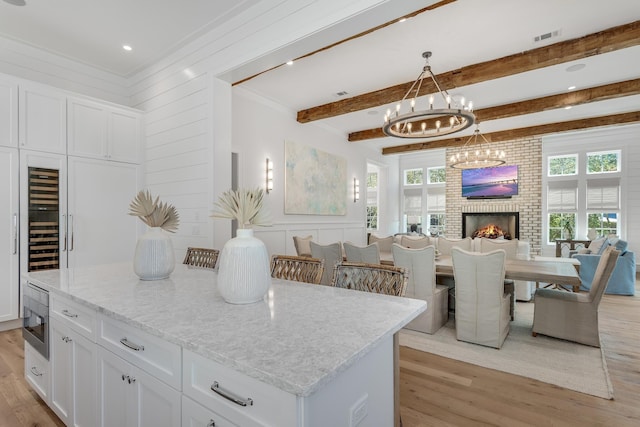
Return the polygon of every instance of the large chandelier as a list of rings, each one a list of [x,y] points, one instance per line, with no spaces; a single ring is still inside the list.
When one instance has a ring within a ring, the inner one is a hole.
[[[461,131],[474,124],[475,120],[471,101],[465,105],[464,97],[453,102],[452,98],[446,90],[441,89],[428,63],[432,53],[428,51],[421,54],[427,63],[418,77],[396,107],[395,111],[388,110],[384,120],[383,132],[388,136],[403,138],[428,138],[442,136]],[[427,108],[420,110],[416,110],[416,104],[424,78],[432,80],[437,92],[429,97]],[[440,103],[440,97],[446,108],[434,108],[435,101]]]
[[[504,150],[498,150],[482,149],[482,143],[489,144],[489,141],[480,133],[478,124],[473,134],[465,143],[462,147],[463,152],[450,156],[450,167],[458,169],[474,169],[479,168],[500,166],[506,163]],[[481,145],[473,151],[465,150],[468,144],[477,145]]]

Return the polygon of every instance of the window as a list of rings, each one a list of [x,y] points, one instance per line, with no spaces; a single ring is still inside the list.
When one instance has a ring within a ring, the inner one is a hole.
[[[417,227],[418,232],[422,232],[422,188],[415,189],[404,189],[404,212],[405,232],[411,232],[411,226],[415,224]]]
[[[570,154],[572,155],[554,156],[548,156],[548,176],[576,175],[578,172],[577,168],[578,158],[578,154]]]
[[[576,215],[575,213],[548,213],[548,243],[554,243],[558,239],[569,239],[574,238],[575,233]]]
[[[618,213],[588,213],[588,228],[591,229],[595,229],[595,230],[599,236],[606,236],[610,234],[619,235],[618,222]]]
[[[429,186],[427,189],[427,221],[429,225],[428,232],[433,235],[443,235],[445,230],[446,206],[446,194],[444,186]]]
[[[419,169],[409,169],[404,171],[404,185],[423,185],[423,169],[421,168]]]
[[[428,182],[429,184],[438,183],[445,183],[446,181],[446,169],[443,167],[439,167],[437,168],[428,168],[427,171],[427,176]]]
[[[547,193],[548,230],[547,241],[550,244],[554,243],[556,239],[567,239],[575,237],[575,231],[576,221],[578,180],[563,180],[561,181],[552,181],[548,182]]]
[[[378,176],[379,178],[378,172],[367,172],[367,196],[366,213],[367,211],[366,222],[367,230],[372,231],[378,230]]]
[[[620,172],[620,151],[612,151],[610,152],[601,152],[587,153],[587,174]]]

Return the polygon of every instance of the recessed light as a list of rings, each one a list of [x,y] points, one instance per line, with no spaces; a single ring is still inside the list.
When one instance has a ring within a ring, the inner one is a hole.
[[[569,89],[566,89],[570,91],[576,89],[576,87],[577,86],[573,85],[567,88]]]
[[[293,65],[294,61],[292,60],[290,60],[286,62],[286,65],[290,66]]]
[[[400,22],[406,22],[407,20],[407,18],[405,17],[401,18],[397,21]]]
[[[578,71],[586,67],[587,66],[583,63],[578,63],[580,64],[575,64],[570,66],[567,68],[566,69],[567,72],[573,72]]]
[[[567,110],[571,109],[573,107],[571,106],[565,106],[564,109]]]
[[[130,45],[126,45],[126,44],[121,47],[126,51],[132,51],[132,47]]]

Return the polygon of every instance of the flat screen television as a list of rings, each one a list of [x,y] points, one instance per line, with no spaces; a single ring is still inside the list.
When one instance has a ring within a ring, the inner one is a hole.
[[[462,170],[462,197],[473,198],[508,198],[518,194],[518,165],[509,165],[489,168],[467,169]]]

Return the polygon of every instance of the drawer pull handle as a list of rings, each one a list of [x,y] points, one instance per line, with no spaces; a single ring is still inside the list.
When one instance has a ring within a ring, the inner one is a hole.
[[[215,425],[216,425],[214,420],[212,418],[207,425],[206,427],[215,427]]]
[[[211,386],[211,390],[223,397],[239,405],[244,407],[253,405],[253,400],[250,398],[244,399],[240,397],[234,393],[222,388],[217,381],[214,381],[213,385]]]
[[[77,318],[78,316],[79,315],[70,312],[66,309],[65,308],[62,312],[62,314],[68,317],[73,318]]]
[[[68,343],[72,341],[72,339],[70,338],[71,337],[65,336],[61,338],[63,342],[64,341],[66,343]]]
[[[144,347],[143,345],[139,345],[131,342],[125,337],[120,340],[120,341],[123,345],[135,351],[144,351]]]
[[[32,368],[30,369],[32,373],[36,376],[43,376],[43,373],[38,372],[37,368],[36,366],[32,366],[34,367],[30,367]]]

